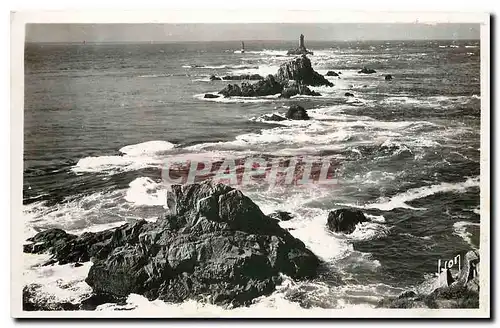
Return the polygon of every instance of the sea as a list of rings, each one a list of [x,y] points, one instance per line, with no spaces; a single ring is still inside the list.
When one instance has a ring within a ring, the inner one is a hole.
[[[210,81],[210,75],[275,74],[281,64],[291,60],[286,51],[296,46],[295,41],[245,41],[245,52],[240,52],[240,41],[215,42],[70,44],[29,43],[25,45],[24,142],[23,220],[25,238],[45,229],[57,227],[73,233],[102,230],[140,219],[154,221],[168,210],[165,197],[168,189],[162,179],[162,167],[167,160],[197,159],[208,161],[266,156],[276,159],[303,156],[333,160],[337,163],[335,185],[282,186],[259,184],[237,186],[267,214],[279,209],[292,213],[293,219],[279,224],[305,243],[324,263],[319,277],[306,281],[296,281],[286,276],[273,294],[259,298],[249,307],[229,308],[190,300],[180,304],[150,301],[139,295],[130,295],[126,305],[104,304],[95,310],[157,311],[160,316],[307,315],[329,315],[335,309],[357,308],[373,309],[380,299],[431,284],[436,274],[438,260],[446,260],[479,247],[480,203],[480,40],[448,40],[392,41],[306,42],[313,68],[322,75],[331,70],[342,73],[337,77],[328,77],[334,87],[310,87],[322,96],[297,96],[283,100],[275,96],[251,98],[242,97],[205,99],[205,93],[218,93],[229,81]],[[76,302],[90,295],[91,289],[84,281],[91,263],[76,268],[71,265],[39,266],[48,256],[24,254],[24,283],[38,283],[40,295],[59,301]],[[372,220],[359,225],[351,235],[331,233],[325,225],[329,211],[340,208],[361,209]],[[312,119],[305,121],[265,122],[262,115],[285,112],[294,103],[304,107]],[[357,74],[365,66],[376,70],[375,74]],[[389,82],[383,78],[387,73],[394,77]]]

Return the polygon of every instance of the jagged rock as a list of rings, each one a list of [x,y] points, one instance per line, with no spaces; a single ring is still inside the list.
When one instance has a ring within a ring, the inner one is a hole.
[[[382,299],[379,303],[377,307],[396,308],[479,308],[479,273],[477,270],[479,262],[479,254],[475,249],[466,253],[464,258],[462,267],[456,280],[452,277],[449,269],[443,271],[432,284],[434,287],[430,293],[424,294],[419,294],[412,291],[405,292],[396,298],[391,297]]]
[[[393,79],[392,75],[388,74],[386,75],[385,76],[385,80],[392,80]]]
[[[241,84],[241,87],[235,84],[232,85],[230,84],[225,88],[218,93],[226,97],[237,96],[253,97],[260,96],[267,96],[272,95],[279,94],[283,91],[283,86],[279,83],[278,83],[273,75],[269,75],[263,80],[261,80],[254,84],[244,83]]]
[[[286,114],[286,118],[294,120],[309,120],[310,118],[308,115],[306,110],[302,107],[298,105],[291,105]]]
[[[272,293],[281,280],[281,273],[297,279],[314,277],[320,261],[304,244],[278,225],[277,221],[263,214],[257,205],[239,191],[228,186],[205,181],[199,184],[172,186],[166,201],[171,212],[154,222],[140,221],[126,224],[118,228],[95,233],[88,233],[80,236],[70,235],[59,229],[50,229],[36,235],[31,241],[38,244],[37,251],[46,250],[62,263],[88,261],[91,257],[93,264],[89,271],[86,281],[97,297],[96,303],[105,296],[120,301],[132,292],[143,295],[149,299],[158,299],[170,302],[181,302],[187,299],[199,299],[208,297],[211,302],[217,304],[232,304],[236,306],[249,304],[254,298]],[[25,247],[28,253],[36,247]]]
[[[269,217],[273,218],[279,221],[288,221],[292,219],[293,217],[291,213],[290,212],[282,211],[276,211],[270,214],[269,213]]]
[[[332,71],[328,71],[326,74],[326,76],[338,76],[340,75],[336,72]]]
[[[342,232],[347,234],[351,234],[355,229],[357,224],[368,221],[368,220],[362,212],[358,210],[346,209],[339,209],[330,212],[327,219],[327,226],[331,231],[336,232]]]
[[[211,75],[209,79],[211,80],[209,81],[221,80],[223,79],[214,75]]]
[[[205,98],[213,99],[214,98],[219,98],[220,96],[212,94],[205,94],[204,97]]]
[[[368,67],[364,67],[359,71],[357,72],[359,73],[368,74],[372,74],[377,72],[373,69],[367,68]]]
[[[263,80],[264,78],[264,77],[258,74],[244,74],[242,75],[234,75],[236,76],[227,75],[223,77],[222,76],[222,80]]]
[[[287,84],[289,80],[293,80],[300,84],[312,86],[333,86],[333,84],[320,74],[313,69],[310,61],[308,57],[304,55],[303,56],[296,58],[293,60],[282,64],[279,69],[276,75],[276,79],[283,84]]]
[[[344,95],[347,97],[354,97],[354,94],[349,92],[346,92]]]

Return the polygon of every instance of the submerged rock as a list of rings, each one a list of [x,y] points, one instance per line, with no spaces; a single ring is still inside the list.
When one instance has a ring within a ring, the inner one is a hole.
[[[286,118],[294,120],[309,120],[310,118],[306,110],[302,107],[298,105],[291,105],[286,114]]]
[[[358,73],[367,74],[372,74],[377,72],[373,69],[367,68],[368,67],[364,67],[359,71],[358,72]]]
[[[282,211],[276,211],[268,215],[271,217],[279,221],[288,221],[292,219],[293,217],[291,213],[290,212]]]
[[[210,99],[214,98],[218,98],[221,96],[217,95],[211,94],[206,94],[205,93],[204,98],[210,98]]]
[[[210,81],[222,80],[223,79],[214,75],[212,75],[209,77]]]
[[[354,97],[354,94],[349,92],[346,92],[344,95],[347,97]]]
[[[332,71],[328,71],[326,74],[326,76],[338,76],[340,75],[336,72]]]
[[[265,114],[261,116],[260,117],[261,120],[266,121],[273,121],[277,122],[279,121],[283,121],[287,120],[287,118],[283,116],[276,114],[272,113],[274,114]]]
[[[231,303],[236,306],[249,304],[254,298],[272,293],[281,280],[281,272],[295,279],[314,277],[320,261],[304,244],[278,225],[277,221],[263,214],[257,205],[239,191],[228,186],[207,181],[202,183],[182,186],[174,185],[166,198],[171,213],[153,223],[144,221],[126,224],[118,228],[95,233],[87,233],[80,236],[71,235],[59,229],[49,229],[29,239],[33,244],[25,246],[24,252],[50,252],[60,263],[93,261],[86,281],[96,296],[104,295],[119,300],[132,293],[143,295],[151,300],[158,299],[170,302],[181,302],[187,299],[208,298],[210,302],[217,304]]]
[[[385,76],[385,80],[392,80],[393,79],[392,75],[388,74],[386,75]]]
[[[340,232],[350,234],[355,230],[357,224],[368,221],[368,220],[362,212],[358,210],[346,209],[339,209],[330,212],[327,219],[327,226],[331,231],[339,233]]]
[[[383,298],[379,303],[377,307],[396,308],[479,308],[479,273],[477,269],[479,262],[479,254],[475,249],[466,253],[461,270],[456,278],[451,277],[451,273],[449,269],[443,271],[439,277],[435,278],[437,281],[433,284],[435,287],[431,292],[421,293],[413,291],[407,291],[396,297]]]

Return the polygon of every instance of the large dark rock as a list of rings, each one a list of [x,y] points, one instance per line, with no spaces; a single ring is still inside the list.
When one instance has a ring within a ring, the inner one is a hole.
[[[320,74],[313,69],[310,61],[308,57],[304,55],[281,65],[276,75],[276,78],[280,83],[287,84],[289,80],[295,81],[299,84],[302,84],[312,86],[333,86],[333,84]]]
[[[298,105],[291,105],[286,114],[286,118],[294,120],[309,120],[310,118],[308,115],[306,110],[302,107]]]
[[[339,209],[330,212],[327,219],[327,225],[330,230],[334,232],[340,232],[350,234],[355,230],[357,224],[368,221],[368,220],[362,212],[358,210],[348,209]]]
[[[51,229],[40,233],[29,240],[34,243],[24,248],[25,252],[50,252],[59,263],[88,261],[91,257],[93,263],[86,281],[92,288],[95,295],[105,295],[120,300],[132,293],[144,295],[149,299],[159,299],[170,302],[181,302],[187,299],[208,299],[211,303],[222,304],[231,303],[236,306],[248,304],[256,297],[272,293],[281,280],[281,273],[297,279],[314,277],[320,261],[304,244],[278,225],[277,221],[263,214],[257,205],[239,191],[228,186],[207,181],[202,183],[182,186],[174,185],[166,197],[170,212],[156,222],[141,221],[127,224],[115,229],[75,236],[58,229]]]
[[[377,72],[373,69],[367,68],[368,67],[364,67],[359,71],[358,72],[358,73],[367,74],[372,74]]]
[[[393,79],[392,75],[388,74],[386,75],[385,76],[385,80],[392,80]]]
[[[393,308],[479,308],[479,273],[478,269],[479,259],[479,254],[475,249],[466,253],[463,259],[463,265],[456,278],[451,277],[451,273],[449,269],[442,272],[431,285],[435,288],[430,292],[407,291],[396,297],[388,297],[379,301],[378,307]],[[424,282],[425,286],[429,286],[429,282]],[[422,288],[423,291],[427,290],[427,288]]]
[[[347,97],[354,97],[354,94],[349,92],[346,92],[344,95]]]

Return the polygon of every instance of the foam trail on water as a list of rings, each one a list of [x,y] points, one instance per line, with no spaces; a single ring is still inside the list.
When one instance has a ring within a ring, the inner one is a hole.
[[[448,192],[465,192],[467,189],[479,186],[479,177],[472,177],[461,183],[447,183],[445,182],[440,184],[410,189],[402,193],[396,195],[388,199],[383,197],[379,202],[364,205],[346,204],[341,204],[347,206],[360,208],[373,209],[379,209],[385,211],[390,211],[396,208],[403,208],[415,210],[426,210],[426,208],[416,208],[407,204],[407,202],[418,199],[427,197],[437,193]]]

